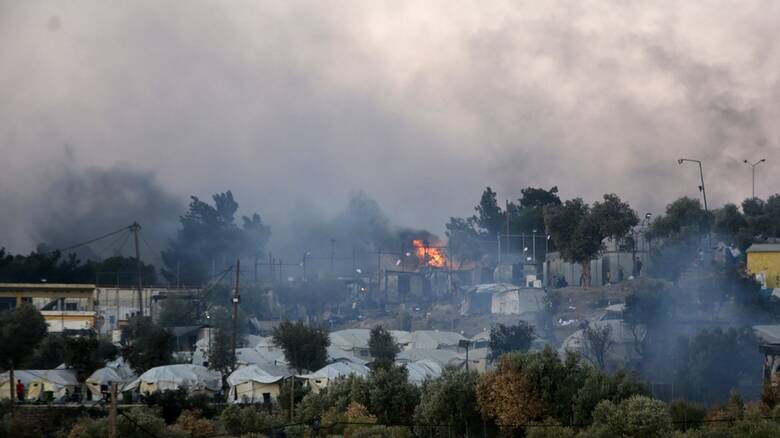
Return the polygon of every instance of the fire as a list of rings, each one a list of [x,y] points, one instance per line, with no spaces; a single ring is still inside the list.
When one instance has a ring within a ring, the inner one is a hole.
[[[422,240],[416,239],[412,241],[413,248],[415,248],[418,259],[422,261],[425,265],[434,267],[443,268],[446,266],[446,258],[441,248],[426,246]]]

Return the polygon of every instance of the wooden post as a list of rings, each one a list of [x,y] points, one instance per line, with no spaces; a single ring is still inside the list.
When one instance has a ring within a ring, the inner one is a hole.
[[[111,394],[109,414],[109,438],[117,438],[117,384],[112,382],[111,387]]]
[[[293,421],[294,401],[294,381],[295,377],[291,375],[290,383],[291,381],[290,389],[291,387],[290,394],[291,399],[290,402],[290,420],[291,424]]]

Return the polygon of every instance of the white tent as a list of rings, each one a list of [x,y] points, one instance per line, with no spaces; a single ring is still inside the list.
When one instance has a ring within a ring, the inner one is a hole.
[[[46,391],[51,391],[55,400],[65,396],[66,390],[72,393],[79,384],[74,371],[66,369],[57,369],[53,370],[14,370],[14,379],[19,380],[26,386],[26,399],[41,399]],[[0,399],[8,399],[10,395],[9,383],[14,389],[17,382],[9,382],[9,372],[0,374]]]
[[[457,348],[461,340],[468,339],[458,333],[446,331],[430,330],[420,330],[409,333],[407,349],[430,349]]]
[[[298,377],[306,380],[314,393],[318,393],[322,389],[326,387],[332,381],[341,377],[345,377],[350,375],[365,376],[369,375],[369,368],[363,365],[352,362],[335,362],[324,367],[310,374],[299,375]]]
[[[239,368],[228,377],[227,381],[230,386],[228,397],[228,402],[233,403],[246,403],[269,402],[273,399],[276,399],[280,391],[284,376],[276,376],[269,373],[256,365],[251,365]]]
[[[138,377],[128,367],[104,367],[93,372],[86,380],[86,385],[91,394],[93,400],[97,400],[102,397],[101,386],[107,386],[113,383],[118,384],[118,393],[120,396],[126,385]]]
[[[125,390],[136,390],[141,393],[147,395],[157,391],[172,390],[176,390],[180,388],[184,388],[191,392],[201,392],[205,391],[218,392],[221,388],[221,378],[219,374],[211,371],[204,367],[196,365],[186,364],[171,365],[156,367],[149,370],[144,373],[137,379],[125,387]]]
[[[409,349],[400,352],[396,358],[398,362],[406,364],[423,360],[433,361],[443,367],[449,366],[460,367],[465,364],[465,355],[451,350],[433,349]]]
[[[443,367],[435,361],[426,359],[406,364],[409,382],[418,385],[422,384],[426,379],[439,377],[443,371]]]

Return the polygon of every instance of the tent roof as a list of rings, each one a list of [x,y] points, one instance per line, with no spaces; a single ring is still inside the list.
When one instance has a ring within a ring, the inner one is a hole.
[[[400,352],[397,356],[398,361],[409,363],[424,360],[435,362],[441,366],[456,365],[456,366],[462,364],[465,360],[465,356],[451,350],[431,349],[408,349]]]
[[[427,378],[435,378],[441,375],[443,371],[443,367],[439,364],[430,360],[422,360],[406,364],[409,381],[416,384],[420,384]]]
[[[26,385],[31,382],[40,381],[48,382],[56,385],[69,386],[74,386],[79,384],[74,370],[70,369],[57,369],[53,370],[14,370],[14,378],[20,380]],[[9,378],[9,372],[5,372],[0,375],[0,381],[7,381]]]
[[[370,336],[370,329],[346,329],[343,330],[332,332],[329,336],[332,346],[347,350],[355,348],[368,348],[368,344]]]
[[[457,346],[461,340],[466,340],[467,338],[458,333],[446,331],[430,330],[418,330],[410,333],[409,338],[409,347],[417,349],[436,349],[445,346]]]
[[[110,382],[115,383],[123,383],[132,381],[136,378],[135,374],[128,368],[119,368],[105,367],[97,370],[88,377],[86,381],[89,383],[102,384],[106,384]]]
[[[275,376],[262,369],[260,366],[254,365],[251,365],[239,368],[228,376],[227,381],[232,386],[250,381],[266,384],[275,383],[283,379],[283,376]]]
[[[354,374],[356,375],[363,376],[368,375],[369,369],[364,365],[348,362],[335,362],[337,363],[330,364],[312,373],[298,376],[305,379],[334,379],[339,377],[343,377]]]
[[[780,344],[780,325],[756,325],[752,327],[757,337],[762,341],[769,344]]]
[[[217,391],[221,388],[220,378],[218,374],[213,372],[202,366],[189,364],[177,364],[157,367],[148,370],[126,388],[131,389],[137,387],[141,382],[150,383],[157,383],[162,382],[173,383],[177,385],[188,386],[198,388],[202,387],[210,390]]]

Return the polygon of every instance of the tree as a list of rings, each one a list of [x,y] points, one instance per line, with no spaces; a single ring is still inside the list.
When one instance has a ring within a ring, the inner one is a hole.
[[[223,327],[218,327],[211,336],[211,342],[209,348],[208,360],[210,369],[220,372],[223,377],[223,384],[225,383],[228,375],[235,370],[236,364],[235,357],[232,350],[231,338]]]
[[[613,374],[592,368],[587,373],[573,401],[573,420],[576,426],[590,424],[595,407],[603,400],[608,400],[614,403],[618,403],[634,395],[651,395],[648,386],[637,378],[635,374],[623,370],[619,370]]]
[[[491,328],[489,344],[490,352],[490,357],[494,360],[505,353],[514,352],[526,352],[530,347],[532,342],[536,337],[535,328],[524,321],[519,321],[517,325],[509,326],[502,324],[497,324]]]
[[[458,435],[478,434],[482,427],[482,421],[476,396],[476,388],[480,378],[477,373],[473,371],[457,370],[453,368],[446,368],[441,376],[425,383],[422,388],[420,402],[415,411],[415,419],[416,423],[433,424],[450,424],[454,426],[453,430]],[[446,435],[442,429],[440,436]]]
[[[594,324],[588,324],[583,330],[583,356],[587,359],[595,366],[602,370],[606,369],[608,355],[614,345],[614,341],[612,337],[612,331],[610,325],[599,326]]]
[[[273,329],[273,342],[282,348],[287,362],[300,373],[306,370],[316,370],[324,366],[327,360],[327,348],[330,344],[327,331],[321,328],[307,327],[300,321],[293,322],[286,320]]]
[[[657,344],[653,341],[659,337],[659,333],[671,316],[673,305],[673,298],[663,282],[646,278],[641,278],[632,284],[633,288],[631,293],[626,299],[626,307],[623,314],[624,319],[632,333],[634,340],[634,348],[639,356],[646,358],[648,345],[661,345],[663,341]]]
[[[672,432],[672,424],[671,417],[665,404],[661,401],[642,395],[635,395],[616,404],[608,400],[604,400],[596,406],[593,416],[594,422],[591,430],[584,436],[604,436],[650,438],[662,436],[670,436]]]
[[[420,394],[419,389],[408,381],[408,375],[405,367],[391,366],[391,367],[372,370],[368,380],[368,390],[369,401],[368,406],[371,413],[377,417],[379,423],[387,425],[406,424],[413,417],[415,408],[419,402]]]
[[[504,229],[506,217],[499,206],[496,197],[496,193],[488,186],[482,194],[479,205],[474,208],[478,215],[473,216],[473,220],[475,224],[491,237],[494,237]]]
[[[83,383],[96,370],[103,367],[107,362],[116,358],[118,353],[117,347],[111,343],[105,340],[99,339],[93,332],[85,336],[72,337],[65,339],[64,362],[67,367],[76,371],[78,381]]]
[[[12,410],[16,399],[15,388],[14,370],[26,359],[31,355],[47,334],[47,325],[41,313],[32,305],[23,303],[11,311],[6,311],[0,314],[0,365],[9,371],[9,385]]]
[[[380,325],[371,329],[369,341],[369,352],[374,361],[374,366],[386,368],[394,364],[396,356],[400,350],[392,335]]]
[[[154,323],[151,317],[136,316],[130,320],[127,336],[127,344],[121,348],[121,354],[135,372],[139,375],[151,368],[170,364],[172,360],[172,352],[174,344],[174,337],[170,332]]]
[[[575,263],[582,264],[582,284],[588,287],[590,280],[590,262],[598,253],[601,248],[601,240],[595,223],[589,219],[590,207],[578,198],[573,200],[567,200],[562,206],[549,206],[544,209],[545,226],[555,245],[560,252],[563,259]]]
[[[762,357],[758,350],[758,341],[750,328],[739,330],[733,328],[726,330],[718,328],[711,330],[701,330],[692,338],[680,337],[670,357],[670,367],[673,371],[673,377],[676,390],[687,399],[705,403],[712,403],[726,398],[731,390],[737,387],[742,380],[759,380],[760,372],[753,364],[761,362]]]
[[[53,369],[64,362],[65,336],[54,334],[48,334],[37,347],[31,356],[22,364],[22,368],[27,369]]]
[[[235,221],[235,215],[238,209],[238,205],[231,192],[227,191],[213,196],[213,206],[193,196],[187,212],[180,218],[181,226],[175,239],[169,241],[169,249],[162,253],[162,258],[165,268],[162,272],[166,279],[173,283],[191,284],[198,285],[204,283],[215,264],[224,265],[227,260],[232,260],[237,256],[248,256],[255,257],[261,255],[270,235],[270,228],[264,225],[259,215],[255,213],[250,217],[242,217],[243,223],[240,228]]]
[[[532,353],[509,353],[499,358],[496,369],[485,374],[477,386],[477,397],[482,414],[495,420],[497,425],[504,427],[552,418],[562,423],[569,423],[572,417],[574,401],[585,379],[587,371],[575,354],[567,353],[562,361],[557,352],[547,345],[543,351]]]
[[[483,253],[480,242],[481,237],[479,232],[477,231],[473,220],[453,217],[451,217],[449,222],[445,226],[449,252],[460,263],[459,270],[464,262],[473,262],[477,261],[482,257]]]
[[[590,267],[590,261],[601,251],[603,240],[608,237],[618,241],[634,226],[638,223],[638,218],[635,212],[615,194],[604,194],[602,202],[596,201],[591,208],[579,198],[567,201],[562,205],[548,205],[544,211],[545,225],[555,244],[564,259],[571,262],[580,263],[582,267],[582,282],[585,287],[589,287],[591,278]]]

